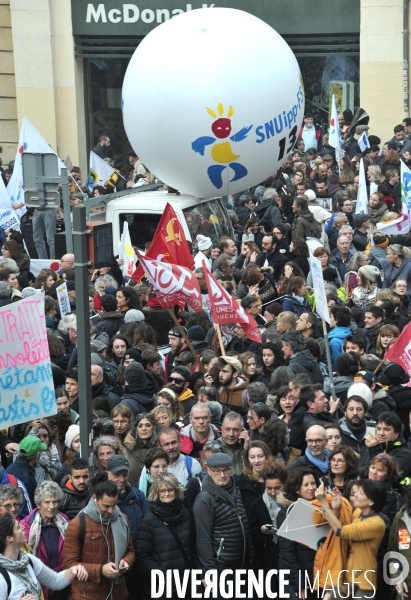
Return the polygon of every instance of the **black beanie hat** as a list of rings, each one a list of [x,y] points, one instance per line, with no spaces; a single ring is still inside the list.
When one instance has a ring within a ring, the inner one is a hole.
[[[137,362],[133,362],[127,366],[124,372],[124,378],[127,384],[132,385],[140,382],[145,379],[145,373],[142,365]]]

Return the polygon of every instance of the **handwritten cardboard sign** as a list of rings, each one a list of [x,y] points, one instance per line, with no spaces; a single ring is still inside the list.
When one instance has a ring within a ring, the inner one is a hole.
[[[24,300],[0,308],[0,430],[21,423],[56,414],[57,410],[45,323],[44,302],[41,297],[36,295]]]

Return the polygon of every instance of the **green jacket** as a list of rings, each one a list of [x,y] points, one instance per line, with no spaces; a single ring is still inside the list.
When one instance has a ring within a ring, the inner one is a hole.
[[[230,445],[226,443],[223,437],[216,440],[216,443],[221,445],[225,453],[229,455],[232,459],[232,469],[231,474],[232,476],[241,474],[244,467],[243,462],[245,454],[244,445],[242,440],[238,441],[234,445]]]

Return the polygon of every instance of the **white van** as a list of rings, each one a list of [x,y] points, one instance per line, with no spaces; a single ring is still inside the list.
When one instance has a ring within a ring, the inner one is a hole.
[[[234,234],[232,225],[221,197],[217,197],[206,199],[199,199],[186,194],[177,194],[164,191],[147,191],[131,189],[118,194],[89,199],[86,203],[88,221],[105,220],[112,223],[113,235],[113,253],[118,255],[120,238],[123,228],[123,224],[127,219],[132,245],[144,251],[145,244],[151,241],[167,203],[171,204],[184,230],[187,240],[195,244],[196,235],[200,234],[210,237],[213,242],[219,242],[222,236],[230,236],[233,240]],[[105,211],[90,212],[90,208],[97,205],[103,201],[106,205]]]

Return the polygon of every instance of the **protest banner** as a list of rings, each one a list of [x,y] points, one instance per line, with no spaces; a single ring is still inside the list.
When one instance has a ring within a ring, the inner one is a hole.
[[[67,285],[65,280],[56,290],[61,316],[61,318],[71,313],[71,308],[67,289]]]
[[[315,305],[317,314],[325,321],[330,325],[330,320],[329,313],[324,285],[321,263],[318,259],[311,255],[310,257],[311,269],[313,284],[314,293],[315,299]]]
[[[123,225],[123,231],[121,235],[120,242],[119,258],[123,259],[122,271],[124,276],[132,277],[134,272],[136,268],[137,258],[135,254],[134,249],[132,245],[127,221],[125,221]]]
[[[15,211],[8,195],[7,190],[4,183],[2,178],[0,176],[0,227],[6,231],[10,229],[20,230],[20,221]]]
[[[400,335],[391,346],[386,353],[384,358],[389,361],[399,364],[406,372],[411,377],[411,323],[409,323],[402,331]],[[408,386],[411,386],[411,378],[408,384]]]
[[[39,294],[26,299],[0,308],[0,430],[15,425],[55,414],[57,411],[45,320],[44,302]]]
[[[364,162],[361,157],[360,165],[359,178],[359,183],[356,204],[355,211],[355,215],[360,214],[368,214],[368,196],[367,192]]]
[[[90,153],[89,183],[89,189],[92,190],[96,186],[103,186],[107,180],[111,178],[111,177],[116,170],[92,151]]]
[[[335,98],[333,94],[332,99],[331,116],[329,130],[329,145],[335,148],[335,158],[338,164],[339,171],[340,171],[339,160],[344,157],[345,153],[344,149],[342,136],[338,119],[338,115]]]
[[[294,504],[292,508],[288,513],[285,519],[277,533],[278,536],[297,542],[316,550],[318,549],[318,541],[327,536],[330,528],[328,523],[318,525],[314,523],[313,516],[318,509],[309,502],[299,498]]]

